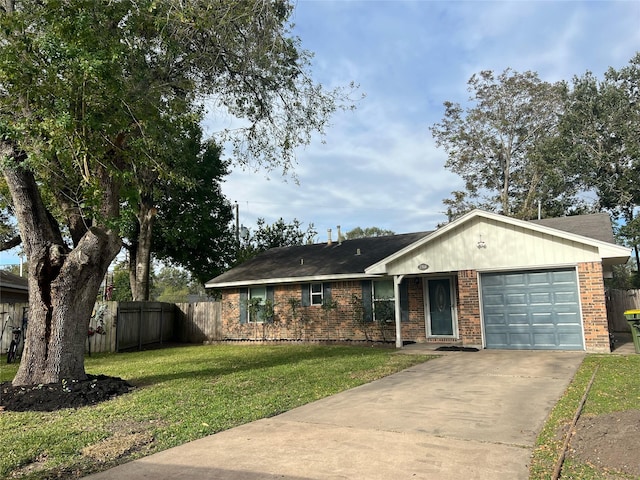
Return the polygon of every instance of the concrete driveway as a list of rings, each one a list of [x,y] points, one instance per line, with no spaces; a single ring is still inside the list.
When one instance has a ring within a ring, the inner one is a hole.
[[[88,477],[93,480],[114,479],[252,480],[265,479],[305,480],[310,479],[427,479],[431,480],[464,479],[516,480],[528,478],[528,465],[536,437],[552,407],[562,395],[584,357],[583,352],[557,352],[484,350],[479,352],[452,352],[394,375],[301,407],[275,417],[258,421],[192,442]]]

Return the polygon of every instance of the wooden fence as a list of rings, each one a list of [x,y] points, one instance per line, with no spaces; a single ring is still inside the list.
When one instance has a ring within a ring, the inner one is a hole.
[[[89,325],[89,330],[85,349],[86,353],[113,352],[117,351],[117,335],[118,313],[118,302],[99,302],[95,305]],[[94,335],[88,335],[92,330]]]
[[[630,328],[624,315],[624,311],[634,309],[640,309],[640,290],[608,290],[606,295],[607,305],[607,314],[609,322],[609,327],[612,332],[630,332]]]
[[[156,302],[97,302],[90,320],[85,349],[86,353],[113,352],[132,349],[140,349],[153,344],[161,344],[170,342],[193,343],[203,343],[223,339],[219,302],[205,302],[176,304]],[[6,353],[12,339],[11,326],[21,326],[23,311],[29,304],[0,304],[0,312],[8,312],[0,317],[0,329],[5,326],[0,343],[0,354]]]
[[[177,341],[187,343],[199,343],[222,340],[223,336],[221,317],[221,302],[199,302],[197,303],[182,303],[176,304],[176,324],[175,337]]]
[[[161,344],[174,341],[174,334],[175,312],[174,304],[159,302],[119,302],[118,309],[116,351],[132,349],[139,349],[152,344]]]
[[[7,352],[13,337],[12,332],[13,327],[22,327],[23,314],[28,310],[28,303],[5,303],[0,305],[0,312],[4,312],[0,317],[0,328],[3,328],[0,332],[0,353],[4,354]]]

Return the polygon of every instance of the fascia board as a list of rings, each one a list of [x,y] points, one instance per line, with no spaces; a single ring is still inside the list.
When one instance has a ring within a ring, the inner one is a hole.
[[[264,279],[234,281],[226,282],[207,282],[204,288],[227,288],[260,285],[288,284],[330,281],[372,279],[380,276],[365,273],[363,274],[350,274],[328,275],[297,277],[268,278]]]

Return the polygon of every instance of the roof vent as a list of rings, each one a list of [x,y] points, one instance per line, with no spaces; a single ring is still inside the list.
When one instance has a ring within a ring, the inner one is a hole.
[[[332,245],[332,240],[331,236],[332,230],[330,229],[327,230],[328,238],[327,245]]]
[[[300,260],[300,265],[304,265],[304,260],[302,257]]]
[[[342,241],[341,227],[342,226],[338,225],[337,226],[338,244],[341,245]]]
[[[356,250],[356,254],[357,256],[361,255],[361,251],[360,248],[357,248]]]

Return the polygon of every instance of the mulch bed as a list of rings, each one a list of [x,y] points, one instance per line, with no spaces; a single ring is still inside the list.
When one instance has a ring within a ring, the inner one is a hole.
[[[77,408],[96,404],[123,394],[130,392],[134,387],[124,380],[117,377],[110,377],[102,375],[88,375],[85,381],[71,381],[51,384],[15,387],[9,382],[0,383],[0,410],[15,411],[53,411],[65,408]]]

